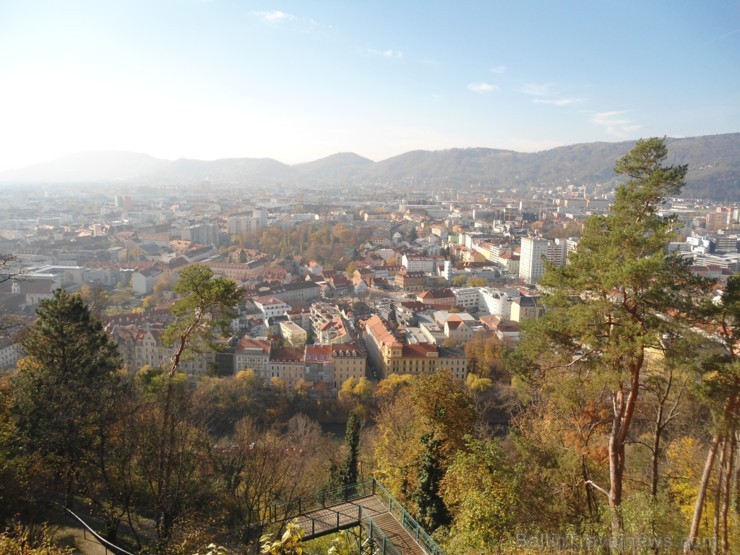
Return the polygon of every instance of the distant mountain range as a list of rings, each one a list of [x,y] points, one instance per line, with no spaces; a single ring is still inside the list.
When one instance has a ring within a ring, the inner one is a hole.
[[[0,173],[0,183],[100,183],[133,182],[148,185],[196,185],[205,183],[262,186],[266,185],[343,187],[355,185],[394,184],[430,188],[471,185],[489,186],[496,189],[526,188],[534,186],[614,184],[616,177],[613,171],[616,160],[632,148],[634,141],[614,143],[597,142],[572,145],[535,153],[529,153],[483,148],[470,148],[433,151],[412,151],[376,163],[353,153],[339,153],[315,161],[290,166],[273,159],[232,158],[209,161],[186,159],[168,161],[137,153],[110,151],[98,151],[75,154],[45,163]],[[719,200],[740,201],[740,133],[667,140],[670,164],[689,164],[689,171],[684,195]]]

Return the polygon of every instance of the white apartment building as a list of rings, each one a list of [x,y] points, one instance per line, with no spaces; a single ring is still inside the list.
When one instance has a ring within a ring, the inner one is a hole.
[[[163,276],[163,272],[153,267],[134,272],[131,279],[132,288],[135,294],[141,296],[151,294],[156,283]]]
[[[228,231],[230,235],[240,235],[244,233],[256,231],[256,229],[267,227],[267,210],[255,209],[253,210],[244,212],[228,217],[227,222]]]
[[[408,272],[413,272],[436,273],[436,268],[438,261],[437,257],[419,256],[408,255],[404,254],[402,258],[402,265],[405,266]]]
[[[536,283],[544,273],[545,269],[544,259],[558,266],[562,266],[566,263],[568,251],[568,241],[563,239],[556,239],[553,241],[542,238],[528,238],[522,238],[521,245],[521,253],[519,271],[519,275],[521,280],[528,283]]]
[[[286,315],[291,310],[291,306],[274,296],[268,296],[264,297],[257,297],[253,301],[258,310],[262,313],[264,319],[267,320],[268,318]]]
[[[505,319],[510,319],[511,311],[511,307],[513,296],[505,291],[487,288],[481,288],[480,293],[479,308],[482,313],[499,316]]]
[[[188,226],[182,229],[181,234],[181,239],[204,245],[213,245],[218,246],[220,239],[220,228],[218,224],[214,223],[203,223]]]
[[[453,288],[451,289],[456,299],[456,306],[457,306],[465,310],[476,310],[479,308],[481,295],[480,288],[476,287],[466,287],[462,288]]]
[[[557,238],[553,241],[548,241],[546,256],[547,260],[558,266],[562,266],[566,263],[568,251],[568,242],[564,239]]]
[[[235,353],[235,372],[248,369],[253,369],[257,375],[264,378],[268,377],[269,362],[271,350],[271,342],[267,340],[244,338],[240,340]]]
[[[549,242],[547,239],[526,237],[521,239],[521,250],[519,272],[519,276],[521,280],[527,283],[535,283],[544,273],[545,268],[543,259],[547,256]]]
[[[10,338],[0,340],[0,374],[4,373],[3,371],[14,369],[18,361],[22,356],[23,352],[20,344]]]

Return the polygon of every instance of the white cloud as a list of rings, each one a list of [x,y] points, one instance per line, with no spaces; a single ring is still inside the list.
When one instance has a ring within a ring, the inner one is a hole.
[[[583,102],[585,98],[560,96],[563,92],[561,87],[551,83],[529,83],[522,86],[520,92],[533,97],[532,102],[538,104],[557,106],[567,106]]]
[[[498,86],[483,82],[479,83],[472,83],[467,86],[468,89],[476,93],[481,94],[486,94],[494,91],[501,90]]]
[[[379,56],[389,58],[399,58],[403,57],[403,52],[401,51],[391,49],[381,50],[371,49],[367,49],[367,53],[374,56]]]
[[[623,117],[631,111],[629,110],[622,110],[618,111],[613,111],[601,112],[593,114],[591,118],[591,122],[604,128],[605,132],[610,135],[620,138],[629,138],[629,134],[640,129],[642,127],[630,119]]]
[[[499,66],[490,68],[490,72],[497,74],[502,74],[506,72],[508,68],[506,66],[503,65]]]
[[[286,13],[279,10],[272,10],[270,11],[258,11],[252,12],[253,16],[258,18],[265,22],[272,23],[277,23],[285,21],[291,21],[295,20],[295,16],[291,14]]]
[[[580,103],[585,100],[582,98],[535,98],[531,101],[534,103],[558,106],[566,106]]]
[[[523,93],[532,96],[549,96],[553,94],[554,87],[551,83],[538,84],[534,83],[525,84],[520,90]]]
[[[715,42],[724,40],[726,38],[738,33],[740,33],[740,29],[735,29],[735,30],[725,33],[707,42],[706,45],[711,44]]]

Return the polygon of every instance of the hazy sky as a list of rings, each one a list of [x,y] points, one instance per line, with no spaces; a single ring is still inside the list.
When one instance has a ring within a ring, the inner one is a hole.
[[[253,1],[223,0],[0,0],[0,171],[86,150],[131,150],[165,158],[271,157],[287,163],[308,161],[345,150],[378,160],[411,150],[477,146],[532,151],[587,141],[614,141],[650,136],[693,136],[740,131],[740,1],[660,0],[479,0]]]

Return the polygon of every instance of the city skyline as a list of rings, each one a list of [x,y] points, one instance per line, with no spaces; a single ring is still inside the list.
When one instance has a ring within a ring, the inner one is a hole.
[[[428,3],[423,6],[383,2],[254,2],[178,0],[151,2],[11,1],[0,4],[0,119],[0,172],[88,150],[121,150],[144,152],[163,159],[189,158],[270,157],[293,165],[347,150],[377,161],[412,150],[481,147],[533,152],[579,142],[628,140],[646,136],[684,137],[736,132],[740,129],[739,100],[740,9],[736,2],[695,3],[492,2]]]

